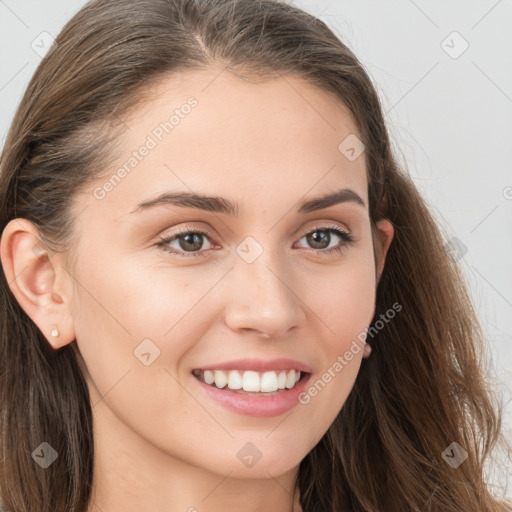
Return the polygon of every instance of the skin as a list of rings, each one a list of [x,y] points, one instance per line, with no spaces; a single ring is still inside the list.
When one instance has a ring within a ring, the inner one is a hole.
[[[121,137],[119,158],[111,168],[112,174],[141,146],[153,129],[193,95],[199,103],[103,200],[96,199],[92,191],[106,182],[98,179],[74,199],[78,240],[72,251],[47,256],[42,245],[37,253],[37,228],[25,219],[15,219],[6,226],[0,245],[2,264],[16,299],[56,350],[77,340],[92,402],[95,434],[95,481],[90,512],[243,510],[247,512],[292,510],[294,483],[300,462],[322,437],[342,407],[353,386],[363,355],[362,349],[307,405],[297,404],[290,413],[268,419],[245,416],[231,412],[204,395],[191,371],[195,368],[232,359],[289,357],[307,363],[314,369],[310,382],[315,382],[369,325],[374,314],[376,287],[394,231],[387,219],[378,222],[378,244],[373,246],[368,208],[349,201],[316,212],[297,214],[295,203],[348,187],[368,202],[364,155],[351,162],[337,147],[350,133],[360,137],[352,118],[341,103],[297,77],[278,78],[254,84],[213,68],[164,78],[155,88],[153,97],[122,120],[129,127]],[[182,191],[221,196],[240,203],[241,217],[167,205],[132,214],[138,203],[168,191]],[[183,237],[167,245],[185,256],[172,255],[155,246],[161,237],[173,235],[178,227],[206,229],[210,234],[197,242],[205,257],[187,256]],[[328,225],[348,231],[356,240],[339,253],[321,253],[344,242],[330,231],[330,243],[314,245],[305,235]],[[237,254],[236,247],[250,235],[264,248],[262,254],[250,264]],[[142,340],[150,338],[161,354],[147,367],[133,353]],[[236,454],[249,441],[263,454],[255,465],[246,468]],[[49,334],[58,325],[60,337]]]

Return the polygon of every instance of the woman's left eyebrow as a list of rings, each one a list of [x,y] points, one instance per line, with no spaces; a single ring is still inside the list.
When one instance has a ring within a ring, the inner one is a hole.
[[[187,192],[166,192],[153,199],[147,200],[139,204],[130,214],[142,212],[157,206],[172,205],[187,208],[195,208],[210,212],[222,213],[237,217],[240,215],[240,209],[238,203],[232,201],[218,196],[210,196]],[[366,203],[353,189],[344,188],[335,192],[300,202],[296,212],[302,214],[327,208],[340,203],[351,202],[366,208]]]

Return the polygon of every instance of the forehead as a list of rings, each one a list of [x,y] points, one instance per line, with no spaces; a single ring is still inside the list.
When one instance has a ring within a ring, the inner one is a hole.
[[[330,94],[293,75],[280,75],[255,83],[242,79],[225,69],[207,69],[165,76],[151,88],[145,100],[121,120],[127,128],[119,139],[119,154],[107,177],[93,185],[107,185],[106,199],[101,205],[116,207],[119,213],[130,211],[143,200],[166,191],[176,190],[229,197],[240,204],[243,215],[251,206],[251,201],[268,201],[268,206],[282,202],[284,196],[297,200],[346,187],[354,189],[366,200],[366,176],[364,154],[352,161],[343,153],[344,141],[353,137],[361,138],[349,110]]]

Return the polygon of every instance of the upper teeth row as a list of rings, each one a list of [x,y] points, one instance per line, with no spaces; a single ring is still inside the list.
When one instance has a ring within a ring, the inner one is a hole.
[[[215,384],[216,387],[222,389],[227,385],[229,389],[237,390],[240,389],[251,392],[270,392],[286,388],[291,389],[299,380],[302,372],[291,369],[292,370],[270,371],[260,373],[253,371],[231,370],[227,372],[220,370],[206,370],[200,373],[207,384]]]

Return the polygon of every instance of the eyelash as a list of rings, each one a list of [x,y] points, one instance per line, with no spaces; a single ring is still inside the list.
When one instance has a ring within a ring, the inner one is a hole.
[[[204,251],[200,251],[185,253],[172,250],[167,247],[167,244],[182,236],[189,234],[198,234],[210,238],[210,235],[206,232],[199,229],[181,228],[170,236],[160,239],[155,245],[162,250],[168,253],[176,255],[179,257],[187,257],[191,256],[196,257],[205,257]],[[355,240],[350,234],[337,227],[327,226],[317,227],[303,234],[301,239],[308,235],[317,231],[335,232],[343,241],[339,246],[328,249],[310,249],[318,254],[323,254],[340,253],[345,248],[351,245]]]

